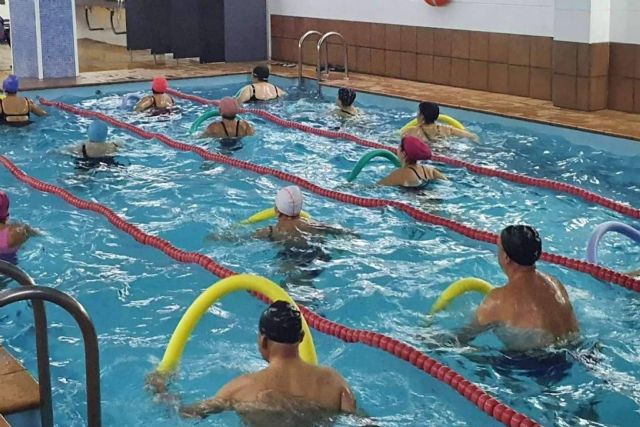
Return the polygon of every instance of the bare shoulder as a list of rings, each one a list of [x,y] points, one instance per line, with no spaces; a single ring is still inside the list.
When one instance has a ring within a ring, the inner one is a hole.
[[[378,181],[377,184],[380,185],[390,186],[401,185],[404,181],[404,173],[402,169],[396,169],[389,174],[384,178]]]
[[[487,325],[498,321],[498,311],[504,297],[504,288],[495,288],[488,293],[477,310],[476,317],[477,322],[481,325]]]
[[[252,374],[248,374],[237,377],[226,384],[219,390],[215,397],[219,399],[225,399],[230,400],[241,394],[251,388],[256,384],[256,373]]]

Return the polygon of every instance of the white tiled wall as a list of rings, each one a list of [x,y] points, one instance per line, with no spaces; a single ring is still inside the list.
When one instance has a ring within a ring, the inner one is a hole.
[[[422,0],[268,0],[271,14],[360,21],[430,27],[543,36],[552,36],[554,31],[554,4],[556,0],[454,0],[445,7],[431,7]]]
[[[640,44],[640,0],[611,0],[611,24],[610,39],[612,42],[625,43]]]

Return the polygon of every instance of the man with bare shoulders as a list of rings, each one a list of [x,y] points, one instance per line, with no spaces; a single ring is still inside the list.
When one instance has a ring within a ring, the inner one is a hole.
[[[514,350],[526,350],[545,347],[560,341],[569,339],[579,333],[579,327],[565,287],[557,279],[536,270],[535,264],[542,252],[541,240],[536,230],[529,226],[517,225],[507,227],[502,231],[498,240],[498,257],[500,265],[508,278],[507,284],[490,292],[477,310],[476,321],[479,327],[496,327],[494,331],[507,348]]]
[[[261,355],[269,364],[264,370],[238,377],[222,387],[214,397],[191,405],[179,407],[180,414],[185,417],[201,417],[229,410],[234,410],[247,420],[255,420],[250,425],[257,425],[255,414],[268,412],[275,413],[287,412],[287,420],[299,413],[300,417],[308,417],[309,412],[317,413],[321,411],[328,414],[351,413],[356,412],[356,401],[347,383],[338,372],[331,368],[312,365],[302,360],[299,354],[299,346],[304,337],[301,314],[297,309],[284,301],[276,301],[265,310],[260,318],[258,344]],[[154,391],[161,393],[166,392],[166,386],[162,377],[154,377],[150,384]],[[291,425],[302,425],[293,420]]]

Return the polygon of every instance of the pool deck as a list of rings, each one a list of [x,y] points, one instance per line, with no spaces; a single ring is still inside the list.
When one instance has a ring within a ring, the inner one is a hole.
[[[349,86],[357,90],[399,97],[413,101],[429,100],[446,106],[482,112],[621,137],[640,141],[640,115],[609,110],[594,112],[584,112],[555,107],[551,102],[521,97],[369,75],[353,73],[348,81],[343,80],[340,73],[333,73],[331,79],[322,83],[332,86]],[[164,75],[170,79],[180,79],[246,73],[252,69],[253,63],[234,63],[200,64],[195,60],[172,60],[161,58],[161,63],[155,64],[151,56],[141,52],[134,52],[134,62],[129,62],[129,54],[126,49],[93,42],[80,43],[81,64],[85,59],[82,70],[88,70],[76,78],[41,80],[23,80],[22,89],[36,89],[93,85],[128,82],[148,81],[157,75]],[[285,77],[297,77],[297,69],[273,64],[272,73]],[[315,78],[314,67],[304,66],[304,77]]]
[[[0,414],[6,415],[33,409],[38,408],[40,404],[40,398],[38,385],[28,371],[12,356],[7,352],[4,348],[0,347]],[[2,416],[0,415],[0,427],[2,426]]]

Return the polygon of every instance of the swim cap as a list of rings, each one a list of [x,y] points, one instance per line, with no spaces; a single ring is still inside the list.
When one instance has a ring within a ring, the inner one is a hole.
[[[407,136],[402,139],[400,147],[405,154],[408,160],[413,161],[424,160],[428,160],[432,158],[432,151],[427,143],[414,136]]]
[[[7,219],[9,217],[9,213],[10,201],[8,195],[4,192],[0,190],[0,222],[4,223]]]
[[[338,98],[343,105],[346,106],[351,106],[355,100],[356,98],[356,94],[355,90],[348,88],[344,88],[344,87],[339,89],[338,94]]]
[[[165,77],[160,76],[153,78],[152,85],[152,90],[157,93],[161,93],[161,94],[166,92],[169,86],[168,82]]]
[[[108,129],[107,125],[103,122],[99,120],[95,120],[90,124],[88,131],[88,137],[90,142],[94,142],[99,143],[105,142],[108,134]]]
[[[267,81],[270,75],[270,71],[267,65],[257,65],[253,70],[253,76],[257,78],[258,80],[263,81]]]
[[[19,89],[19,80],[17,76],[12,74],[7,77],[3,82],[3,91],[9,93],[17,93]]]
[[[299,187],[295,186],[289,186],[281,189],[277,194],[275,204],[277,209],[281,214],[292,217],[295,217],[299,215],[302,209],[303,201],[303,195]]]
[[[221,99],[218,107],[220,114],[223,118],[231,119],[235,118],[238,113],[239,109],[238,103],[235,98],[230,97],[226,97]]]
[[[539,234],[533,227],[525,225],[513,225],[505,228],[500,235],[500,239],[504,250],[508,257],[516,263],[522,266],[532,266],[540,258],[542,251],[542,243]]]
[[[296,308],[285,301],[276,301],[269,306],[261,315],[259,323],[259,332],[268,339],[275,342],[285,344],[296,344],[302,341],[304,334],[302,327],[302,319],[301,314]]]
[[[419,105],[419,110],[425,121],[428,124],[434,123],[438,119],[440,112],[439,107],[437,104],[429,102],[421,102]]]

